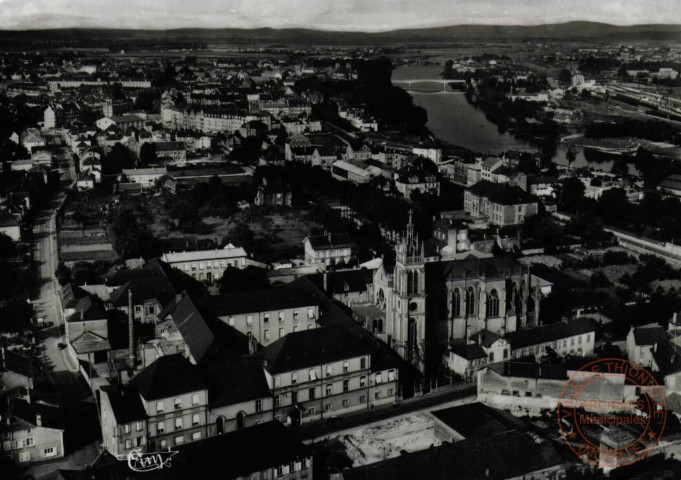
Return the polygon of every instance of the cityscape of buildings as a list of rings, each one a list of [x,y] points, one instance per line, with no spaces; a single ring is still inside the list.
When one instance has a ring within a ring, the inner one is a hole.
[[[627,39],[562,32],[553,37],[395,40],[358,45],[335,41],[227,41],[201,36],[112,36],[104,30],[87,38],[65,33],[26,41],[22,33],[0,37],[0,384],[0,478],[53,479],[205,478],[210,479],[518,479],[681,478],[681,246],[681,44],[678,32]],[[578,389],[584,407],[574,412],[622,420],[630,414],[643,421],[583,425],[560,414],[570,388]],[[629,363],[654,379],[644,386],[634,372],[600,372],[591,366],[615,360]],[[634,447],[641,458],[630,464],[616,454]],[[579,445],[580,436],[599,453],[594,461]],[[159,463],[144,472],[140,458]],[[633,415],[622,405],[638,405]]]

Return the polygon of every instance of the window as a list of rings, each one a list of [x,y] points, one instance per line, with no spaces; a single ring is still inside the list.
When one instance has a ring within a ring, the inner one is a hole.
[[[393,396],[394,394],[394,389],[390,388],[392,389],[388,389],[388,396]]]
[[[293,318],[294,320],[298,320],[299,316],[299,315],[298,311],[294,311],[293,314]]]
[[[182,407],[182,398],[178,397],[174,399],[174,405],[175,409],[181,409]]]
[[[164,433],[165,431],[165,426],[164,422],[158,422],[157,425],[157,433],[160,434]]]
[[[130,433],[131,431],[131,425],[129,424],[125,424],[124,427],[124,432],[126,433]]]
[[[182,418],[176,418],[175,421],[175,429],[182,429]]]
[[[199,424],[200,422],[200,415],[198,414],[193,414],[192,417],[192,425],[195,426]]]
[[[343,383],[343,392],[348,392],[349,390],[349,380],[344,380]]]
[[[570,345],[573,346],[574,346],[575,342],[574,343],[574,338],[573,336],[570,340]]]
[[[261,412],[263,408],[262,401],[261,399],[257,399],[255,403],[255,411],[257,412]]]
[[[328,411],[332,410],[332,406],[334,406],[330,403],[326,403],[328,404],[325,404],[325,410]]]
[[[348,407],[349,405],[349,401],[350,400],[347,399],[343,400],[342,405],[344,407]]]
[[[129,440],[125,440],[125,448],[128,449],[132,448],[132,441],[128,439]]]
[[[136,431],[141,431],[143,427],[143,423],[139,421],[137,421],[136,424]]]
[[[388,373],[388,380],[392,382],[393,381],[395,381],[395,370],[390,370]]]
[[[268,329],[265,329],[264,332],[264,338],[265,340],[269,340],[270,338],[270,333]]]
[[[30,452],[23,452],[19,454],[19,461],[22,462],[26,462],[30,461]],[[53,456],[54,454],[49,455],[45,455],[45,450],[43,450],[43,456]]]
[[[264,314],[264,318],[263,316],[264,323],[269,323],[269,321],[270,315],[268,314]]]
[[[313,308],[309,308],[308,311],[308,318],[310,319],[314,319],[315,317],[314,310]]]
[[[291,393],[292,403],[294,404],[298,402],[298,392],[294,391],[292,392]]]
[[[327,365],[326,368],[326,376],[331,376],[333,372],[333,368],[332,365]]]
[[[275,376],[274,379],[274,383],[275,387],[279,387],[280,386],[281,380],[279,376]]]
[[[285,332],[284,328],[279,328],[279,338],[280,338],[284,337],[285,333]]]
[[[299,328],[299,326],[298,325],[294,325],[293,328],[293,332],[298,332]]]
[[[331,384],[327,384],[326,387],[326,395],[328,396],[332,395],[333,389],[333,385]]]
[[[51,457],[56,455],[57,453],[57,451],[55,447],[50,447],[42,450],[42,456],[45,457]]]
[[[365,369],[366,367],[366,358],[364,357],[363,356],[360,360],[360,365],[361,369]]]
[[[6,451],[10,451],[12,448],[11,442],[9,441],[4,441],[3,444],[3,450]]]
[[[367,377],[365,376],[361,376],[360,379],[360,388],[365,387],[366,387],[366,383]]]
[[[318,378],[316,376],[316,372],[314,369],[310,369],[312,370],[309,370],[309,377],[310,381],[314,381]]]
[[[309,394],[309,400],[314,400],[316,397],[316,392],[315,388],[311,388],[308,390]]]
[[[26,438],[25,445],[26,447],[30,447],[35,446],[35,439],[32,437]],[[30,434],[30,431],[29,432]]]
[[[277,394],[274,398],[274,407],[277,408],[280,406],[280,396],[278,395]]]
[[[164,410],[164,404],[161,400],[161,402],[157,402],[156,407],[157,414],[158,413],[162,413]]]
[[[361,395],[359,398],[359,402],[362,403],[366,403],[366,395]]]
[[[581,334],[578,338],[578,344],[580,344],[581,346],[582,342],[582,337]]]
[[[309,407],[308,410],[308,414],[312,415],[315,414],[316,414],[316,407]]]
[[[160,445],[161,449],[163,449],[167,448],[167,440],[163,439],[165,440],[161,440]]]
[[[284,321],[285,316],[284,312],[279,312],[278,317],[280,322],[283,321]]]
[[[461,295],[460,291],[457,287],[453,292],[452,305],[453,316],[456,317],[460,316],[461,308]]]
[[[379,373],[375,375],[376,383],[377,384],[381,384],[382,382],[382,377],[380,373]]]
[[[135,313],[141,313],[142,311],[142,306],[140,305],[135,305],[134,307]]]
[[[346,360],[343,364],[343,372],[346,373],[349,371],[349,362],[347,361]]]
[[[308,468],[308,462],[307,458],[303,458],[301,464],[302,469],[304,469]]]
[[[293,372],[291,376],[291,382],[292,384],[296,384],[298,380],[298,374],[297,372]]]
[[[201,432],[194,432],[192,435],[192,441],[196,441],[201,439]]]
[[[498,293],[496,289],[492,289],[487,299],[487,317],[499,317],[499,298]]]
[[[153,315],[156,313],[155,308],[153,305],[148,307],[148,314]]]
[[[184,443],[184,437],[182,436],[178,436],[174,438],[175,445],[180,445]]]
[[[199,405],[200,401],[200,397],[199,394],[193,394],[192,397],[192,405]]]
[[[381,398],[381,393],[382,393],[381,391],[377,391],[376,393],[375,391],[375,399],[377,400]]]
[[[24,440],[18,440],[13,442],[13,447],[16,449],[20,449],[24,447]]]
[[[246,320],[247,325],[252,325],[252,315],[248,315],[247,318],[247,322]]]

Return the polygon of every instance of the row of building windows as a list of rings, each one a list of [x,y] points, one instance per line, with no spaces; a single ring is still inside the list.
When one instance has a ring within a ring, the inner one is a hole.
[[[184,444],[184,435],[174,437],[174,445],[178,446]],[[202,437],[201,432],[194,432],[191,437],[192,441],[199,441]],[[168,447],[168,440],[162,439],[159,444],[161,449],[164,449]],[[126,447],[129,448],[131,447]]]
[[[57,449],[54,447],[49,447],[41,450],[41,458],[48,458],[53,457],[57,455]],[[31,461],[31,451],[19,452],[19,462],[23,463]]]
[[[318,379],[316,369],[310,369],[308,372],[308,377],[309,381],[314,381]],[[350,365],[349,361],[344,361],[342,368],[342,373],[348,373],[350,369]],[[293,372],[291,375],[291,383],[294,384],[298,383],[299,377],[298,372]],[[330,364],[325,367],[326,376],[333,376],[333,365]],[[366,358],[362,357],[360,360],[360,369],[366,369]],[[280,376],[275,376],[274,382],[276,387],[280,386],[281,380]],[[381,383],[381,375],[380,373],[376,375],[377,383]],[[389,371],[389,376],[394,377],[394,370]],[[366,379],[366,376],[360,378]]]
[[[294,461],[287,465],[280,465],[277,469],[277,476],[281,477],[297,471],[300,471],[308,468],[308,461],[305,457],[300,461]]]
[[[182,409],[183,407],[183,400],[180,396],[174,399],[174,404],[175,410]],[[192,406],[200,405],[200,394],[193,394],[191,401]],[[163,413],[165,408],[164,401],[158,401],[156,405],[156,409],[157,413]]]
[[[160,421],[162,422],[157,422],[156,427],[157,434],[161,434],[165,433],[165,421]],[[175,430],[179,430],[183,428],[183,418],[176,418],[174,422]],[[192,423],[191,423],[193,427],[200,425],[200,414],[193,414],[192,417]]]
[[[208,261],[195,263],[184,263],[184,271],[192,271],[208,269],[208,270],[222,268],[222,269],[233,266],[239,266],[239,260],[237,259],[233,261],[221,260]],[[245,265],[245,260],[242,259],[241,265]]]

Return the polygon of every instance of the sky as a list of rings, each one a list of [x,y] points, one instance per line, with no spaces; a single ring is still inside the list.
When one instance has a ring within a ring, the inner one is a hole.
[[[657,23],[681,24],[681,0],[0,0],[0,29],[34,29],[80,27],[160,29],[185,28],[255,28],[262,27],[285,28],[299,27],[328,30],[377,32],[398,29],[467,24],[531,25],[579,20],[595,21],[621,25]]]

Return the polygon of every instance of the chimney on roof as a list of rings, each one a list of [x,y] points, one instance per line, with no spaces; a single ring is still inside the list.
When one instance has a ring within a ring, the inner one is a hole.
[[[328,289],[328,273],[325,271],[324,270],[323,277],[323,289],[324,293],[327,293]]]
[[[2,368],[4,369],[8,368],[6,366],[6,356],[5,358],[6,352],[4,345],[3,347],[0,347],[0,353],[2,365]]]
[[[36,426],[41,427],[42,425],[42,417],[40,413],[36,413],[36,417],[35,422]]]
[[[132,368],[134,368],[137,362],[135,345],[134,324],[133,296],[132,288],[128,288],[128,323],[129,345],[129,357],[130,363]]]

